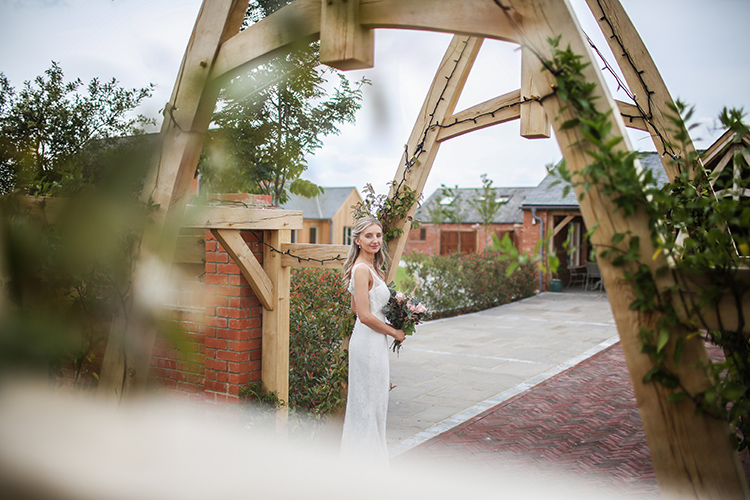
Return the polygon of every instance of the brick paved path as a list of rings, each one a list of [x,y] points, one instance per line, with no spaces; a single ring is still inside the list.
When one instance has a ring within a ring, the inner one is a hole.
[[[474,472],[491,474],[495,472],[537,479],[547,477],[557,479],[574,478],[593,488],[607,490],[623,495],[656,496],[658,491],[654,472],[620,344],[618,343],[572,368],[553,377],[462,424],[408,451],[394,461],[414,459],[448,467],[467,466]]]

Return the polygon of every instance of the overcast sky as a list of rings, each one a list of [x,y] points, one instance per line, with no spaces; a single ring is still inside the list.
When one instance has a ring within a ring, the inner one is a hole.
[[[140,87],[152,82],[157,85],[155,96],[139,111],[155,118],[169,97],[201,0],[0,0],[0,69],[17,89],[49,68],[52,59],[60,63],[67,79],[116,78],[123,87]],[[716,119],[723,106],[750,108],[750,65],[747,59],[747,24],[750,19],[750,0],[621,0],[649,49],[673,97],[696,106],[695,120],[702,124],[692,135],[697,147],[706,147],[721,134]],[[364,105],[354,126],[343,126],[341,135],[325,139],[325,147],[309,160],[307,178],[324,186],[354,186],[360,189],[370,181],[379,192],[385,192],[387,182],[392,179],[420,107],[451,36],[436,33],[377,30],[375,68],[351,73],[352,78],[368,77],[374,84],[366,88]],[[426,197],[442,184],[479,187],[481,173],[487,173],[497,186],[535,186],[545,177],[545,165],[559,161],[561,155],[554,140],[529,140],[519,137],[517,121],[452,139],[442,145],[425,190]],[[520,57],[515,45],[487,40],[483,46],[456,111],[520,87]],[[583,0],[571,0],[584,29],[613,64],[607,46]],[[637,150],[654,151],[653,143],[641,134],[632,136]],[[628,100],[621,90],[614,95],[621,100]]]

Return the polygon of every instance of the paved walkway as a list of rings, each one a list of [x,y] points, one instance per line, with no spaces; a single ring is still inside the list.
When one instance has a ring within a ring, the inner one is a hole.
[[[635,398],[606,296],[600,293],[543,293],[533,298],[470,315],[427,323],[419,328],[414,338],[408,339],[400,357],[391,359],[392,382],[398,386],[391,393],[388,427],[392,467],[417,464],[458,477],[494,480],[500,489],[514,484],[533,485],[561,485],[573,480],[572,492],[593,492],[592,498],[658,498],[657,484]],[[740,456],[746,474],[750,480],[750,460],[746,452]],[[722,355],[718,348],[709,346],[709,355],[718,360]]]
[[[600,292],[580,293],[543,293],[528,299],[472,314],[428,322],[419,326],[416,335],[408,338],[399,356],[391,355],[391,382],[396,386],[391,393],[387,426],[390,452],[392,458],[524,391],[615,343],[618,339],[607,296]]]
[[[462,470],[490,478],[499,474],[519,480],[576,480],[589,489],[623,497],[658,497],[656,478],[622,351],[618,343],[565,371],[438,436],[398,457],[400,461],[416,460],[449,470]]]

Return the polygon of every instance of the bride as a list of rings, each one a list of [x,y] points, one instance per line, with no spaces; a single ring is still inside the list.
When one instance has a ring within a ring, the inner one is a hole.
[[[345,277],[349,282],[352,308],[357,317],[349,345],[348,395],[342,436],[341,457],[363,460],[387,465],[388,457],[385,433],[389,387],[388,337],[401,341],[406,337],[404,331],[394,328],[385,322],[385,318],[381,310],[389,300],[390,293],[384,280],[384,269],[388,264],[388,257],[383,242],[383,232],[381,223],[373,217],[364,217],[357,220],[352,232],[353,243],[344,266]]]

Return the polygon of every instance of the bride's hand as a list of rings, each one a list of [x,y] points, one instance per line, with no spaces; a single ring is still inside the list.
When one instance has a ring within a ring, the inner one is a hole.
[[[395,334],[393,335],[394,339],[400,342],[404,341],[406,336],[405,332],[401,329],[397,329],[396,331],[395,329]]]

